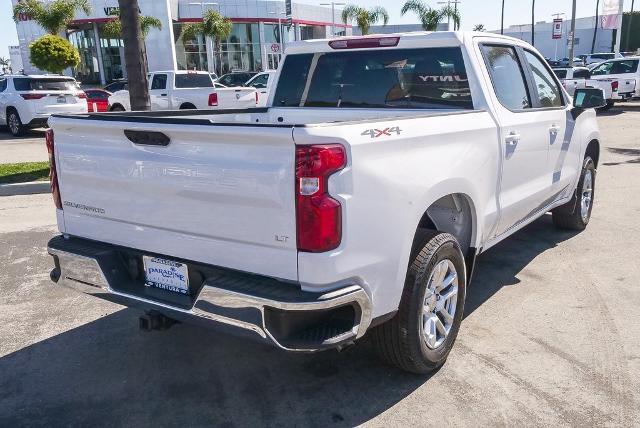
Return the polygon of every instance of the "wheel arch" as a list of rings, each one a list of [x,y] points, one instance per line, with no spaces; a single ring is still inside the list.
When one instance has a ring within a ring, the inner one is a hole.
[[[181,110],[186,109],[196,109],[196,107],[193,103],[189,102],[184,102],[180,105],[179,109]]]
[[[109,107],[109,111],[115,111],[116,108],[119,107],[125,110],[126,110],[124,106],[120,103],[118,102],[113,104]]]
[[[596,167],[597,168],[598,167],[600,152],[600,145],[599,140],[594,138],[588,143],[586,148],[585,151],[585,156],[590,156],[593,160]]]

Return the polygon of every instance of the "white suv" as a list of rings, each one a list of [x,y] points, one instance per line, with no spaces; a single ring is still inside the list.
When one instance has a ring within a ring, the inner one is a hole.
[[[70,77],[54,75],[9,75],[0,77],[0,126],[7,126],[13,136],[19,136],[28,128],[32,127],[45,126],[50,115],[57,113],[86,113],[88,109],[86,95],[78,86],[75,80]]]

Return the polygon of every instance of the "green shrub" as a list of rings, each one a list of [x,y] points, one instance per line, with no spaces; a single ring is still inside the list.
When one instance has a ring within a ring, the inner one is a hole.
[[[65,68],[77,66],[80,61],[79,51],[68,41],[58,36],[49,34],[43,36],[30,44],[30,60],[33,65],[40,69],[53,73],[57,73],[61,74]]]

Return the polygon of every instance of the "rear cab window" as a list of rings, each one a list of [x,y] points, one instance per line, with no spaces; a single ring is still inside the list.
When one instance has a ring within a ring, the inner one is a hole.
[[[553,71],[559,79],[566,79],[568,70],[564,69],[553,69]]]
[[[342,108],[473,109],[473,103],[460,47],[393,49],[331,52],[312,54],[297,54],[286,56],[274,98],[273,106],[290,107]]]
[[[74,79],[66,78],[41,78],[20,77],[12,79],[16,91],[60,91],[79,90]]]
[[[175,75],[175,88],[201,88],[214,87],[213,82],[209,74],[194,73],[190,73],[184,74],[180,73]]]

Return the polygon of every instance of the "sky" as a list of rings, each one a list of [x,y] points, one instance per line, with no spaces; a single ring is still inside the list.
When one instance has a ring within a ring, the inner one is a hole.
[[[461,30],[471,30],[475,24],[483,24],[487,30],[500,29],[500,12],[502,0],[460,0],[459,8],[462,18]],[[8,57],[8,46],[18,44],[15,25],[11,17],[11,0],[0,0],[0,27],[6,30],[0,30],[0,57]],[[383,6],[388,12],[390,16],[390,24],[409,24],[419,22],[414,15],[408,14],[403,17],[399,16],[402,0],[341,0],[346,3],[353,3],[364,7]],[[505,0],[505,28],[511,25],[531,23],[531,0]],[[536,0],[536,8],[535,15],[536,21],[551,20],[554,13],[566,13],[566,19],[570,19],[571,14],[572,0]],[[577,0],[576,17],[594,16],[596,0]],[[325,3],[327,0],[292,0],[296,2],[311,4]],[[426,0],[427,4],[433,7],[439,7],[438,0]],[[631,5],[631,0],[625,0],[624,10],[629,12]]]

